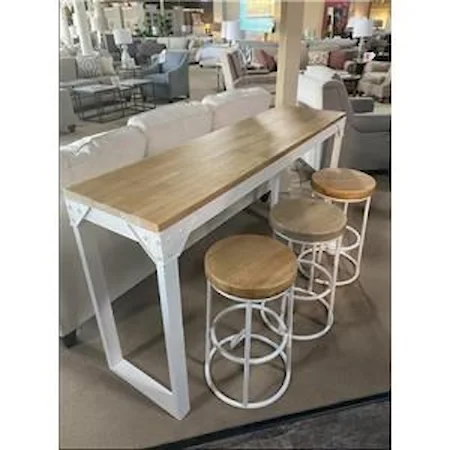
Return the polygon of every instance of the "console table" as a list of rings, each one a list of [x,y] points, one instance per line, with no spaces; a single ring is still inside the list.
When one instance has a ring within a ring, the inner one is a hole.
[[[69,187],[64,190],[65,200],[79,251],[109,368],[117,375],[176,418],[181,419],[190,411],[190,404],[182,312],[182,302],[179,277],[179,258],[191,233],[250,193],[264,185],[270,190],[272,204],[278,201],[281,172],[307,152],[334,135],[333,153],[330,166],[337,167],[345,121],[345,113],[313,110],[308,107],[286,107],[271,109],[254,117],[212,132],[158,155]],[[86,222],[90,222],[137,242],[156,265],[158,285],[170,379],[170,390],[124,359],[102,268],[95,243],[82,225]]]

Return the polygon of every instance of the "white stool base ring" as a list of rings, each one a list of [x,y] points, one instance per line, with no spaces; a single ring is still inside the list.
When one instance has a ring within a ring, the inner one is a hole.
[[[267,406],[276,401],[285,393],[289,385],[291,377],[291,371],[288,365],[286,355],[284,351],[277,352],[278,345],[266,337],[261,335],[252,333],[251,338],[269,345],[273,347],[276,350],[271,355],[275,353],[281,358],[284,364],[285,376],[281,387],[274,395],[264,400],[257,402],[248,402],[246,406],[241,402],[226,395],[218,388],[212,379],[210,368],[212,360],[219,347],[213,347],[209,354],[204,366],[204,371],[206,382],[213,393],[221,400],[231,406],[244,409],[256,409]],[[233,340],[236,335],[231,335],[219,341],[219,346],[223,347],[224,344]],[[250,361],[250,365],[257,365],[262,363],[254,362]]]
[[[285,392],[290,382],[291,376],[291,366],[293,311],[293,287],[270,298],[256,299],[244,299],[224,293],[207,281],[207,306],[206,339],[204,371],[206,382],[213,393],[221,400],[231,406],[244,409],[255,409],[267,406],[279,399]],[[268,362],[278,357],[283,361],[285,375],[281,386],[275,394],[268,398],[257,402],[249,402],[250,367]],[[242,402],[234,399],[224,394],[213,381],[211,374],[211,366],[213,358],[217,352],[226,359],[243,366],[244,374]],[[278,329],[282,330],[280,343],[276,343],[267,337],[256,333],[252,333],[252,313],[253,309],[259,310],[261,314],[269,315],[277,324]],[[239,332],[218,340],[215,328],[219,321],[226,315],[242,308],[245,312],[245,328]],[[225,309],[215,316],[211,324],[211,302],[213,289],[218,293],[227,298],[238,303]],[[251,343],[252,339],[268,345],[275,350],[261,357],[251,358]],[[283,299],[283,314],[279,315],[264,304],[276,299]],[[227,343],[232,350],[240,341],[244,341],[244,357],[237,357],[224,348]],[[288,307],[288,314],[287,323],[283,322],[286,314],[286,303]]]

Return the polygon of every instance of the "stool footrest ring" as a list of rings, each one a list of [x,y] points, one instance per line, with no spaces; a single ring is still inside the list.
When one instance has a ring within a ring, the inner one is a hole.
[[[285,376],[281,387],[274,395],[264,400],[257,402],[248,402],[245,406],[245,404],[226,395],[218,388],[212,379],[210,368],[212,360],[219,347],[213,347],[210,352],[204,365],[204,373],[207,384],[212,391],[218,398],[231,406],[246,409],[255,409],[267,406],[280,398],[286,391],[289,385],[291,377],[291,369],[288,364],[286,355],[284,351],[281,351],[278,356],[280,356],[283,362],[285,371]],[[251,335],[252,339],[259,340],[270,345],[274,348],[278,348],[274,342],[267,338],[258,334],[252,334]],[[220,341],[221,345],[231,340],[234,336],[234,334]]]

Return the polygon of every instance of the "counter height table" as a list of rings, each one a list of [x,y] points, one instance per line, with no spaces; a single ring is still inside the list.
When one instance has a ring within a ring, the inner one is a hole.
[[[271,109],[253,117],[205,135],[158,155],[69,187],[64,190],[66,204],[81,258],[109,368],[116,374],[176,418],[181,420],[190,410],[178,260],[191,233],[255,190],[267,185],[266,192],[270,189],[272,205],[278,201],[281,172],[303,155],[330,137],[335,136],[330,166],[337,167],[346,115],[340,112],[314,110],[307,107],[285,107]],[[90,233],[85,233],[83,225],[86,220],[139,243],[157,268],[157,276],[170,380],[170,389],[158,382],[123,358],[116,326],[100,260]]]

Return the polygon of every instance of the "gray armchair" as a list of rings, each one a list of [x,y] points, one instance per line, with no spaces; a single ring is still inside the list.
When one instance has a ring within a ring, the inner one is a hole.
[[[390,170],[391,118],[390,114],[373,114],[373,104],[372,99],[349,99],[346,88],[340,80],[330,80],[323,85],[323,108],[326,109],[346,112],[347,117],[340,158],[338,166],[364,170]],[[327,142],[324,149],[322,166],[328,166],[331,151],[331,142]],[[370,107],[369,102],[372,102],[372,107]]]
[[[144,86],[144,93],[151,97],[153,96],[153,87],[154,89],[154,94],[157,99],[166,99],[170,101],[176,98],[186,97],[187,99],[190,95],[189,88],[189,52],[186,50],[166,50],[165,59],[164,63],[157,62],[143,70],[143,76],[153,81],[153,86]]]

